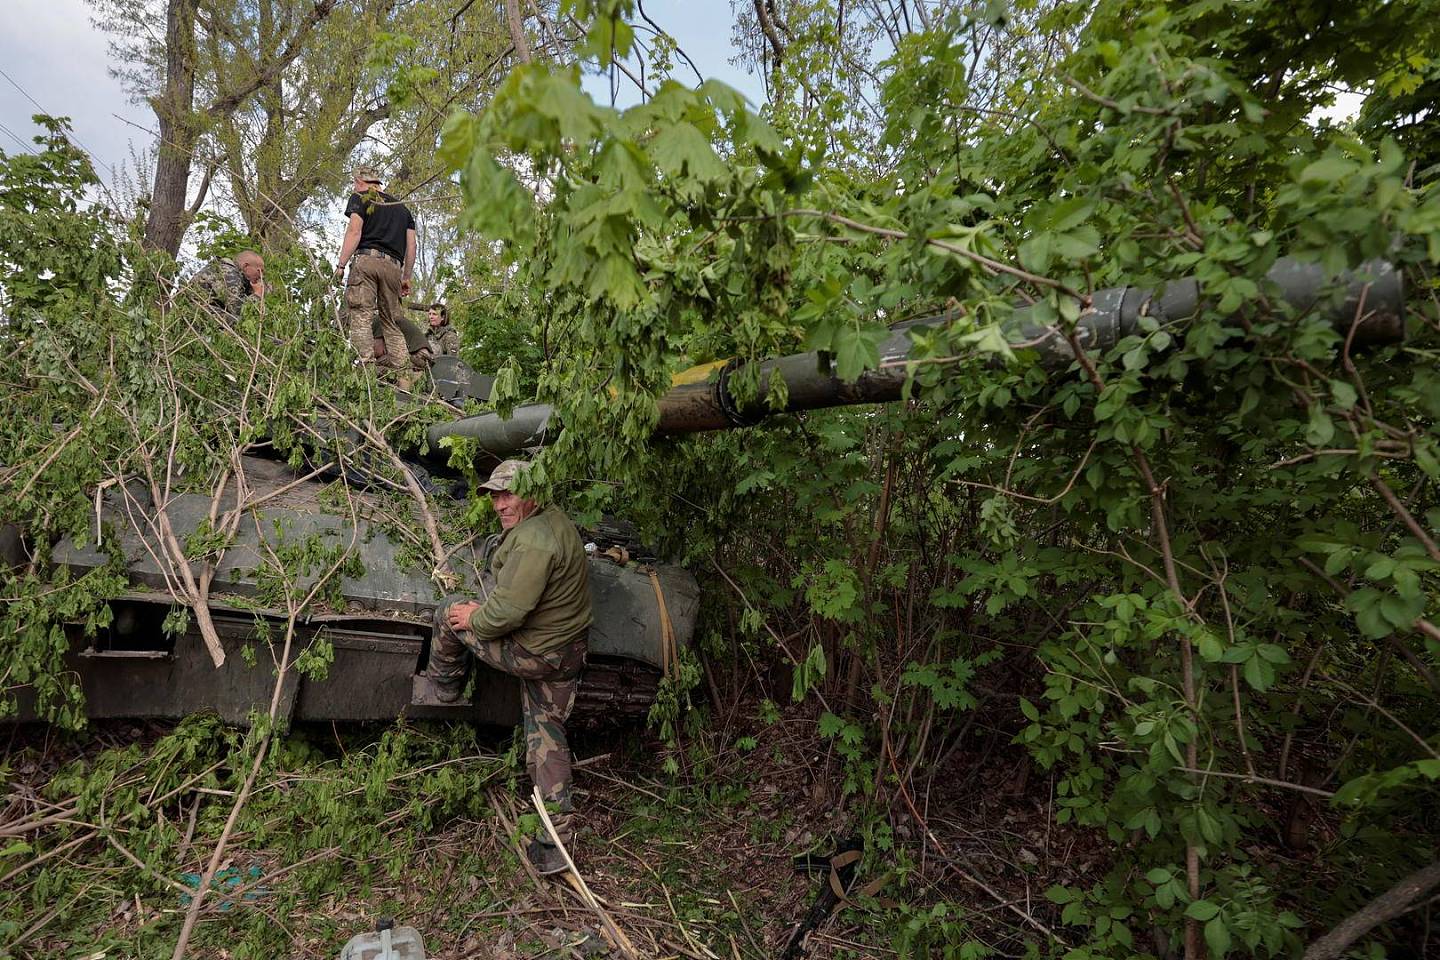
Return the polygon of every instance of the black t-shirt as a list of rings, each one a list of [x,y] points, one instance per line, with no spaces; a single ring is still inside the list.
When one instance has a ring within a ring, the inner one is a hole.
[[[405,256],[407,231],[415,229],[415,220],[406,206],[398,202],[388,193],[378,192],[379,204],[374,200],[378,193],[372,191],[365,194],[351,193],[345,212],[347,220],[354,213],[362,217],[363,225],[357,250],[377,249],[390,254],[403,262]]]

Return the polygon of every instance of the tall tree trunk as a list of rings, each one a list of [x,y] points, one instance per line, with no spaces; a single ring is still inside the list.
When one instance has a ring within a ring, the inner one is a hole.
[[[258,91],[259,103],[264,115],[264,127],[255,154],[254,198],[257,214],[250,228],[265,249],[286,245],[294,236],[283,207],[286,186],[283,179],[283,171],[286,161],[284,142],[285,113],[282,92],[282,75],[278,74]],[[262,0],[259,6],[259,50],[264,61],[279,56],[281,43],[275,28],[275,15],[271,0]]]
[[[188,222],[187,198],[188,184],[196,143],[196,131],[193,107],[196,65],[194,36],[196,0],[168,0],[166,23],[166,76],[163,94],[150,100],[156,115],[160,139],[150,204],[142,242],[147,250],[168,252],[172,257],[177,254]]]
[[[267,21],[261,29],[274,36],[273,42],[261,44],[253,68],[236,77],[227,70],[233,65],[215,59],[215,100],[197,109],[194,102],[198,53],[195,31],[200,0],[167,0],[165,88],[162,95],[151,100],[158,119],[161,141],[144,240],[146,248],[177,254],[189,221],[186,200],[191,165],[202,128],[231,116],[260,91],[282,92],[283,74],[305,48],[317,26],[329,16],[338,0],[305,0],[299,8],[310,7],[290,31],[280,31],[270,2],[257,12]]]
[[[523,17],[519,8],[518,0],[505,0],[505,8],[508,26],[515,49],[517,59],[522,63],[531,63],[533,56],[524,30]]]

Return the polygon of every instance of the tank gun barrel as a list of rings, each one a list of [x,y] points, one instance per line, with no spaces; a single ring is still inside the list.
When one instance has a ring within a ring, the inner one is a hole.
[[[881,364],[849,383],[836,377],[831,357],[813,351],[761,361],[758,365],[758,390],[750,402],[738,402],[730,385],[736,366],[720,364],[718,377],[677,377],[677,383],[660,398],[656,435],[671,435],[750,426],[775,413],[898,400],[904,395],[911,329],[943,325],[953,318],[941,315],[898,324],[879,348]],[[1282,257],[1266,275],[1297,313],[1319,307],[1333,325],[1357,343],[1392,343],[1404,338],[1404,298],[1401,274],[1387,261],[1369,261],[1356,271],[1347,271],[1332,286],[1320,265]],[[1077,321],[1077,341],[1088,351],[1104,351],[1138,330],[1141,317],[1150,316],[1163,326],[1184,323],[1202,307],[1199,281],[1187,278],[1167,284],[1158,291],[1134,287],[1106,288],[1093,293],[1090,306]],[[554,410],[547,403],[518,406],[509,418],[485,414],[433,426],[428,433],[432,446],[446,436],[474,438],[486,453],[502,458],[545,443]],[[1043,366],[1062,369],[1074,359],[1069,341],[1053,327],[1039,322],[1035,306],[1017,308],[1004,329],[1007,341],[1036,351]],[[782,376],[789,397],[783,410],[771,408],[766,401],[771,376]],[[1339,285],[1345,296],[1326,298]]]

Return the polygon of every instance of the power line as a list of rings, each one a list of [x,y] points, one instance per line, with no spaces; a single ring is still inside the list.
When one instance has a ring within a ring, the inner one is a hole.
[[[0,74],[18,90],[38,109],[43,113],[46,113],[45,108],[40,104],[22,87],[17,82],[0,68]]]
[[[12,85],[42,113],[48,116],[54,116],[50,111],[46,110],[37,100],[4,70],[0,68],[0,75]],[[113,166],[99,159],[95,152],[78,139],[72,130],[66,135],[78,146],[95,162],[100,164],[110,171],[113,178],[116,174]]]
[[[16,143],[20,145],[23,150],[33,155],[36,152],[32,146],[27,144],[9,128],[3,124],[0,124],[0,130],[10,136]]]

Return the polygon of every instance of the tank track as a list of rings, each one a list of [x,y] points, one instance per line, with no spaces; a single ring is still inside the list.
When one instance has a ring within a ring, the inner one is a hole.
[[[597,657],[588,664],[581,678],[572,715],[573,719],[586,723],[613,722],[617,720],[645,720],[656,697],[661,674],[654,668],[640,662],[608,657]]]

